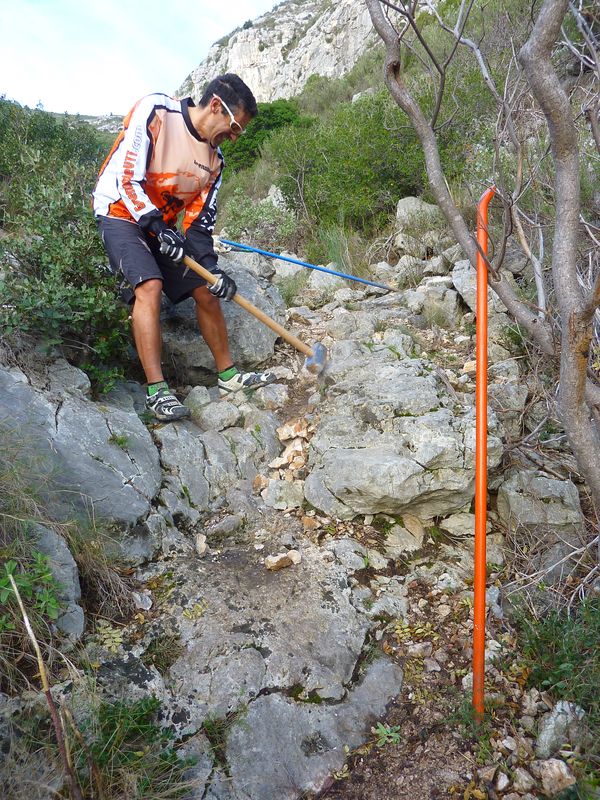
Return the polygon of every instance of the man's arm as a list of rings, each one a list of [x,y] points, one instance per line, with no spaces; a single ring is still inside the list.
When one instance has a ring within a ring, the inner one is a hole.
[[[117,189],[127,209],[134,219],[143,227],[148,227],[140,220],[148,214],[155,218],[162,216],[145,192],[146,167],[152,152],[153,142],[148,130],[148,126],[163,95],[152,94],[142,98],[131,111],[126,121],[126,126],[121,144],[113,156],[117,177]]]

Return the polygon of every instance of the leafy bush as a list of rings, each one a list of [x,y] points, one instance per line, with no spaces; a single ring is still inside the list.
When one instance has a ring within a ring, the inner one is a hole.
[[[0,331],[7,336],[29,334],[49,347],[65,347],[72,362],[95,367],[101,379],[105,368],[114,369],[114,362],[122,358],[128,338],[127,311],[117,302],[116,279],[103,268],[105,257],[90,206],[90,194],[106,143],[85,123],[58,122],[52,115],[39,111],[33,112],[0,100],[0,196],[3,231],[0,241],[0,289],[4,304]]]
[[[341,222],[363,230],[372,229],[385,221],[400,196],[417,193],[421,187],[424,161],[416,136],[407,127],[385,94],[381,93],[355,103],[338,105],[326,119],[280,131],[273,136],[265,146],[265,152],[277,165],[280,178],[279,184],[286,198],[299,213],[303,213],[318,224],[335,225]]]
[[[258,115],[249,124],[243,136],[239,137],[236,142],[225,141],[222,145],[222,149],[228,169],[224,174],[227,181],[233,171],[249,168],[259,156],[261,147],[273,132],[297,122],[300,116],[296,103],[290,100],[279,99],[269,103],[258,103]]]
[[[236,241],[244,240],[260,247],[272,249],[294,248],[298,226],[294,214],[286,209],[278,207],[268,199],[257,203],[250,197],[244,194],[242,189],[238,187],[233,193],[228,203],[223,221],[229,237]]]

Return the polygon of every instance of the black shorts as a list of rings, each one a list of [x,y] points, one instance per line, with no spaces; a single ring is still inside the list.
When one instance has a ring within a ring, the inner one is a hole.
[[[108,255],[111,269],[119,277],[125,279],[121,289],[122,298],[131,303],[134,299],[133,290],[141,283],[150,279],[160,279],[163,283],[163,291],[172,303],[177,303],[188,298],[195,288],[206,285],[206,281],[183,265],[175,263],[161,254],[155,237],[146,236],[136,223],[125,220],[98,216],[97,221],[104,246]]]

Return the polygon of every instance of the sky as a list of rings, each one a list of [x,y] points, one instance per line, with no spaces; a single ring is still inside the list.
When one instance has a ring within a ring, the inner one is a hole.
[[[33,108],[40,102],[46,111],[88,115],[125,114],[141,96],[156,91],[173,93],[206,56],[213,43],[250,19],[254,19],[274,7],[276,0],[136,0],[0,0],[0,95]]]

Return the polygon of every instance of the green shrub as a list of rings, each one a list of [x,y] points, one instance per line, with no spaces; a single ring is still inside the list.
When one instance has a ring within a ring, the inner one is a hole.
[[[284,208],[280,208],[267,199],[256,203],[252,198],[244,194],[243,189],[237,188],[229,200],[226,211],[222,219],[227,231],[228,237],[236,241],[242,240],[253,245],[269,249],[294,248],[298,228],[296,219],[293,213]]]
[[[127,311],[118,303],[116,279],[102,266],[106,259],[90,206],[90,195],[106,143],[85,123],[58,122],[52,115],[39,111],[32,112],[0,99],[0,194],[3,234],[0,240],[0,292],[3,298],[3,313],[0,319],[0,333],[8,337],[28,334],[48,347],[62,347],[73,363],[89,366],[101,383],[106,368],[114,374],[115,366],[123,357],[128,339]]]
[[[345,224],[363,230],[368,230],[384,222],[400,196],[417,193],[422,185],[424,160],[416,136],[401,119],[399,112],[383,92],[352,104],[338,105],[327,118],[278,132],[265,144],[265,151],[278,166],[281,190],[297,212],[306,214],[319,224],[336,225],[342,218]]]
[[[259,156],[261,147],[273,132],[297,122],[300,117],[297,105],[293,100],[279,99],[269,103],[258,103],[258,115],[249,124],[243,136],[239,137],[236,142],[224,141],[221,147],[227,167],[224,177],[227,181],[233,171],[250,168]]]

